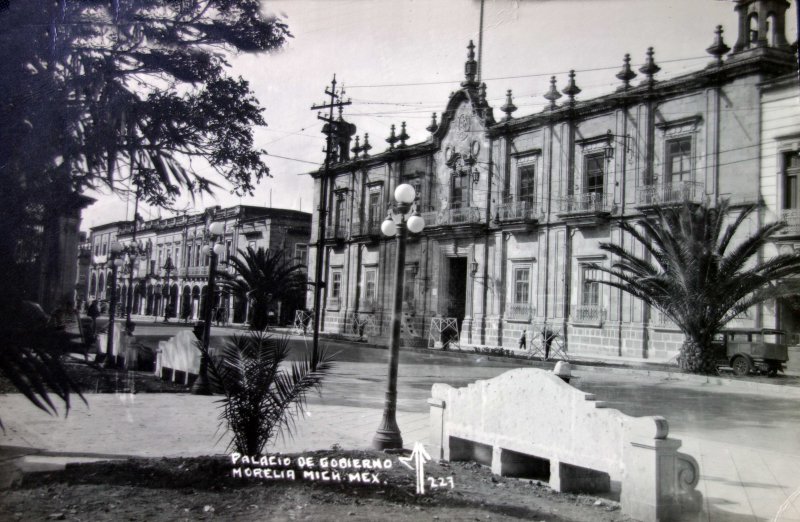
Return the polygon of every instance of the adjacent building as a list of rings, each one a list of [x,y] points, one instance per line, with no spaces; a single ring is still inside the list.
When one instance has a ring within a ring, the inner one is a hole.
[[[262,248],[283,251],[286,259],[305,265],[310,234],[311,216],[307,213],[291,210],[240,205],[229,208],[211,207],[200,213],[136,222],[115,222],[91,228],[89,243],[93,256],[87,279],[87,297],[103,301],[110,299],[111,257],[110,244],[117,241],[125,245],[139,245],[139,254],[131,264],[128,256],[126,262],[119,270],[117,281],[118,311],[122,316],[130,305],[133,314],[155,317],[175,317],[187,321],[203,318],[206,304],[210,257],[203,253],[203,246],[209,243],[208,227],[216,221],[226,226],[224,236],[216,240],[226,247],[220,259],[220,269],[233,272],[225,263],[241,250]],[[249,306],[248,300],[217,291],[212,306],[219,311],[218,320],[242,324],[248,320]],[[276,303],[276,320],[289,321],[295,310],[306,306],[303,295],[294,303]]]
[[[476,81],[477,64],[471,42],[462,87],[451,95],[438,122],[434,113],[427,140],[410,145],[404,124],[388,137],[389,149],[373,155],[368,135],[350,142],[357,129],[342,118],[324,130],[332,134],[334,164],[314,172],[316,206],[325,183],[326,233],[321,252],[317,247],[317,214],[314,218],[310,264],[324,255],[323,331],[348,332],[369,320],[377,337],[389,336],[396,242],[379,234],[397,184],[413,184],[426,227],[408,240],[403,293],[405,343],[427,343],[432,317],[456,318],[462,345],[517,348],[524,333],[528,340],[545,326],[561,332],[571,353],[599,356],[668,359],[676,354],[683,338],[676,326],[631,296],[591,280],[604,276],[591,268],[594,263],[610,266],[613,261],[599,246],[601,242],[634,245],[619,229],[620,222],[635,220],[661,206],[728,198],[736,204],[764,201],[769,207],[757,219],[794,216],[799,123],[783,114],[797,88],[796,45],[789,45],[783,32],[788,3],[783,0],[739,0],[734,5],[740,19],[732,49],[726,44],[720,26],[712,38],[706,68],[661,81],[654,49],[647,50],[645,64],[636,72],[625,55],[615,92],[592,99],[581,99],[580,79],[572,72],[565,81],[553,78],[544,97],[550,105],[540,113],[517,118],[510,90],[498,117],[487,101],[486,86]],[[736,320],[740,326],[798,326],[788,317],[765,306]],[[798,223],[785,238],[785,246],[796,248]]]

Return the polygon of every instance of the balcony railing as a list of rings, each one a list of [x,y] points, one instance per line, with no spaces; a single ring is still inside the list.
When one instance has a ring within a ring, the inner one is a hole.
[[[378,220],[366,220],[359,222],[353,222],[352,229],[353,235],[370,236],[381,236],[381,227],[382,221]]]
[[[686,203],[701,203],[705,195],[703,184],[698,182],[680,181],[682,182],[648,185],[637,188],[636,199],[637,205],[670,205]]]
[[[532,320],[535,310],[533,306],[529,303],[515,303],[511,302],[506,304],[504,316],[507,320],[516,321],[522,321],[529,322]]]
[[[612,210],[612,195],[603,193],[583,193],[569,196],[563,199],[561,205],[561,214],[575,214],[598,213],[610,213]]]
[[[800,235],[800,209],[784,209],[782,212],[782,219],[786,222],[788,226],[781,231],[783,234]]]
[[[422,213],[426,228],[437,226],[457,225],[485,223],[485,211],[478,207],[462,207],[426,212]]]
[[[196,266],[187,268],[187,273],[189,277],[207,277],[209,272],[209,266]]]
[[[523,200],[521,201],[508,201],[498,206],[496,217],[500,222],[521,220],[530,221],[538,218],[539,213],[534,202]]]
[[[573,321],[578,322],[599,323],[605,320],[606,314],[606,310],[598,305],[581,305],[573,307],[572,316]]]
[[[326,239],[346,239],[346,227],[343,225],[335,225],[325,229],[325,235]]]

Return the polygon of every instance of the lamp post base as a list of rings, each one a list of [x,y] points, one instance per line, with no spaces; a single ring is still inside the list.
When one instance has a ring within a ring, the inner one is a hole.
[[[373,448],[377,450],[394,450],[403,448],[403,441],[400,430],[396,422],[394,412],[392,407],[387,405],[387,411],[385,411],[381,423],[377,430],[372,442]]]

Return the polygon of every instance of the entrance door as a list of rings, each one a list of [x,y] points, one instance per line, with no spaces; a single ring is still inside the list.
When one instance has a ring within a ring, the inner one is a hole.
[[[458,258],[448,258],[449,265],[447,287],[447,293],[448,299],[446,305],[446,317],[456,317],[460,333],[462,323],[465,316],[466,296],[467,259],[463,257]]]

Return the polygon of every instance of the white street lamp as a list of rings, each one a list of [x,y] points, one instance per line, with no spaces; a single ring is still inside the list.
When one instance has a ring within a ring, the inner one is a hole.
[[[394,194],[396,203],[387,218],[382,224],[381,231],[388,237],[396,236],[397,246],[397,253],[395,271],[395,282],[390,347],[390,356],[387,389],[383,417],[380,425],[373,440],[373,447],[380,450],[389,449],[401,449],[403,444],[401,433],[396,421],[397,383],[402,305],[402,297],[406,242],[406,229],[415,234],[423,231],[425,224],[423,218],[415,211],[406,222],[406,215],[411,211],[416,195],[414,188],[407,184],[401,184],[395,190]],[[395,222],[395,217],[400,220]]]

